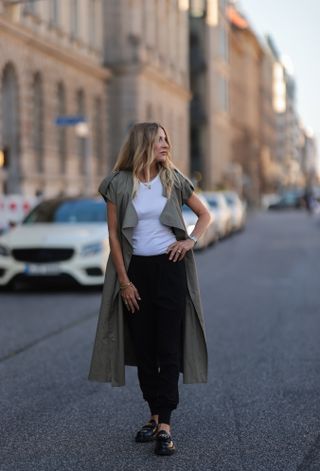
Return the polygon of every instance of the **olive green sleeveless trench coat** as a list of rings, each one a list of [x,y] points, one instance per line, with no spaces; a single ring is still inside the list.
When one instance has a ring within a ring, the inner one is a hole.
[[[128,329],[116,271],[111,256],[109,256],[106,269],[99,316],[89,375],[89,380],[104,382],[111,382],[113,386],[125,386],[125,365],[136,366],[135,353]],[[185,256],[188,292],[183,330],[182,361],[180,369],[183,374],[183,383],[207,383],[207,352],[204,323],[197,275],[193,251],[189,250]],[[104,179],[99,186],[99,192],[106,201],[110,200],[117,206],[118,236],[121,244],[125,267],[128,269],[132,253],[132,234],[138,219],[132,200],[133,179],[131,171],[116,171]],[[160,216],[161,223],[170,227],[173,231],[177,240],[183,240],[187,238],[187,232],[182,215],[181,206],[191,195],[194,189],[192,183],[179,171],[175,169],[179,182],[174,187]],[[163,195],[167,196],[164,188]]]

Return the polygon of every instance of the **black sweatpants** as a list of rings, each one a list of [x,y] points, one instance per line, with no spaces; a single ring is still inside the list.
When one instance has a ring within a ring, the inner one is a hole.
[[[159,422],[170,424],[171,411],[177,407],[179,400],[178,384],[181,355],[182,330],[185,311],[187,289],[185,265],[184,260],[177,262],[170,261],[168,253],[154,256],[143,256],[133,255],[128,269],[128,276],[137,288],[141,298],[139,302],[140,310],[133,313],[126,310],[127,319],[137,358],[138,376],[141,390],[144,398],[149,404],[151,415],[159,414]]]

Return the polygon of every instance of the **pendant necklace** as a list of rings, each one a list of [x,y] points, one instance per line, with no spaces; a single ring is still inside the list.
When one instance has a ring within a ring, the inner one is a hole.
[[[153,181],[157,178],[158,175],[155,176],[157,177],[155,177],[151,180],[148,182],[143,182],[139,180],[139,182],[143,184],[147,189],[151,190],[152,185]]]

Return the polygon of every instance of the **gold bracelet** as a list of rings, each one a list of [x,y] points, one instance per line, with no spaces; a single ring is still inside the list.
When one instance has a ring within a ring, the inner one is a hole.
[[[123,290],[121,289],[125,289],[133,284],[132,283],[131,281],[129,282],[121,285],[120,283],[120,289]]]

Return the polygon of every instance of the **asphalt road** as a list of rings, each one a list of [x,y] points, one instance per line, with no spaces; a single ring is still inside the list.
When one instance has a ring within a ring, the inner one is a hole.
[[[320,247],[320,223],[304,213],[290,212],[286,213],[258,213],[250,217],[247,230],[196,256],[206,319],[210,367],[208,385],[181,385],[180,405],[173,417],[173,436],[177,446],[177,454],[171,457],[158,457],[153,454],[153,444],[136,444],[133,439],[135,432],[147,419],[147,408],[139,394],[135,368],[127,368],[127,387],[114,389],[109,385],[87,382],[87,376],[100,300],[100,291],[48,289],[0,293],[1,322],[0,339],[0,471],[103,471],[137,470],[298,471],[320,471],[320,465]]]

